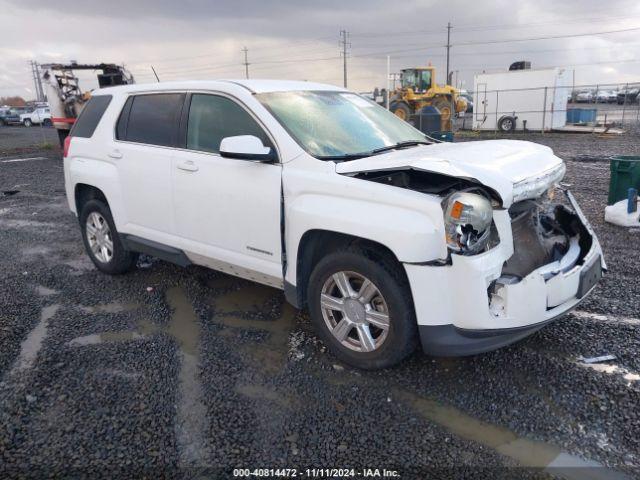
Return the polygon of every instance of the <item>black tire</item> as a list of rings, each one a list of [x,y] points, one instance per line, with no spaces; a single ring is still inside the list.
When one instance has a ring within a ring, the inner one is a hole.
[[[45,127],[49,127],[52,126],[52,122],[51,119],[48,118],[43,120],[43,124]]]
[[[350,249],[327,255],[318,262],[310,276],[308,290],[308,304],[312,322],[317,333],[333,354],[342,361],[355,367],[368,370],[390,367],[400,362],[414,351],[418,343],[418,334],[411,292],[402,267],[394,260],[369,250]],[[345,346],[332,334],[323,317],[320,302],[323,285],[333,274],[342,271],[354,272],[364,276],[373,282],[384,298],[388,307],[389,329],[386,338],[378,348],[369,352],[354,351]]]
[[[30,119],[26,119],[23,121],[23,125],[26,127],[31,127],[33,124],[31,120]]]
[[[452,108],[452,104],[451,99],[448,95],[444,97],[440,97],[436,99],[432,102],[432,106],[438,109],[440,113],[441,117],[441,122],[444,123],[448,122],[451,119],[454,112]]]
[[[498,127],[501,132],[512,132],[515,130],[516,126],[516,120],[514,117],[510,116],[506,116],[504,117],[503,117],[499,120]]]
[[[103,201],[93,199],[88,201],[82,206],[79,218],[83,241],[87,253],[98,270],[106,274],[115,275],[125,273],[133,269],[137,263],[138,254],[125,249],[117,231],[109,208]],[[97,258],[90,246],[87,231],[87,219],[92,212],[95,212],[102,216],[107,223],[109,228],[113,245],[113,254],[109,262],[104,262]]]
[[[390,105],[390,111],[400,118],[408,122],[411,118],[412,113],[410,107],[405,102],[399,101],[401,102],[392,102]]]
[[[0,126],[5,126],[6,124],[7,123],[3,120],[5,119],[0,119]]]

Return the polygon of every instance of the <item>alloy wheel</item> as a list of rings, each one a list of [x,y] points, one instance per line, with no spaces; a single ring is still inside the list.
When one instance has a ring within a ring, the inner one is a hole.
[[[99,212],[91,212],[87,218],[86,225],[86,234],[89,246],[95,257],[102,263],[107,263],[112,260],[114,253],[114,249],[113,240],[109,226],[104,217]]]
[[[387,338],[390,325],[390,318],[387,303],[377,286],[370,280],[359,273],[348,271],[341,271],[333,274],[325,282],[321,291],[320,303],[322,315],[327,327],[333,336],[344,346],[352,350],[360,352],[369,352],[379,349]]]

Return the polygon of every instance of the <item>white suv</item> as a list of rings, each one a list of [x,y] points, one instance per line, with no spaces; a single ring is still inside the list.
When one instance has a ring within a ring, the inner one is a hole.
[[[133,268],[139,251],[182,265],[198,264],[282,289],[288,301],[299,308],[308,307],[317,333],[340,359],[364,369],[390,366],[412,353],[419,340],[425,352],[437,355],[467,355],[488,351],[521,339],[577,305],[597,283],[606,267],[597,238],[570,193],[555,187],[566,171],[563,163],[549,148],[528,142],[500,140],[456,144],[431,142],[429,138],[375,103],[338,87],[304,82],[245,80],[165,83],[116,87],[96,91],[65,142],[64,169],[69,208],[78,215],[87,253],[100,271],[116,275]]]

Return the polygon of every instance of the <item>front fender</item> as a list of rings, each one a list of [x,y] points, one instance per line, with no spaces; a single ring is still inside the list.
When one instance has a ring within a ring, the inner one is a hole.
[[[446,257],[447,251],[444,241],[442,212],[439,203],[424,196],[415,199],[418,208],[403,207],[396,204],[387,204],[380,200],[385,195],[372,196],[368,199],[326,195],[313,193],[299,196],[285,207],[285,225],[286,247],[289,258],[285,278],[288,283],[296,286],[297,272],[297,260],[290,257],[298,252],[300,242],[305,233],[312,230],[322,230],[345,234],[379,243],[390,249],[401,262],[422,262]],[[382,191],[394,188],[377,185]]]

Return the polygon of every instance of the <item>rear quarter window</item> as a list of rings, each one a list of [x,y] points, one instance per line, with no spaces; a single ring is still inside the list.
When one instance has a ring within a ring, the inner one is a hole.
[[[185,95],[181,93],[177,94],[170,93],[164,94],[139,94],[128,101],[124,108],[116,129],[118,139],[139,143],[161,146],[176,146],[178,138],[178,123]],[[129,108],[128,116],[124,113]]]
[[[98,95],[91,98],[82,111],[75,124],[70,134],[73,136],[78,137],[90,138],[93,134],[101,119],[112,99],[112,95]]]

